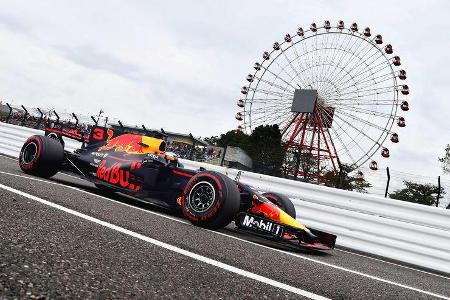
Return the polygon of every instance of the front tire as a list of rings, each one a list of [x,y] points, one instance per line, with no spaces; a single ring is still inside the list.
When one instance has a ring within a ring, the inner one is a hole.
[[[61,143],[49,137],[44,136],[34,135],[29,138],[24,144],[20,152],[19,159],[19,165],[23,172],[41,177],[47,178],[53,176],[59,171],[64,158],[64,151]]]
[[[240,195],[235,182],[223,174],[215,172],[205,171],[197,174],[189,180],[185,188],[183,194],[183,200],[181,204],[183,213],[188,220],[195,225],[206,228],[215,229],[224,227],[234,220],[239,211],[240,205]]]
[[[296,212],[295,207],[292,202],[287,196],[281,194],[269,192],[268,193],[264,193],[263,196],[265,197],[271,202],[280,208],[289,215],[295,219],[296,217]]]

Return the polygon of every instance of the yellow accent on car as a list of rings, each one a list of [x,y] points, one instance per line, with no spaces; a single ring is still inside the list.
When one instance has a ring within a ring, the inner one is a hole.
[[[276,208],[280,210],[280,223],[284,224],[291,227],[296,228],[310,232],[308,228],[307,228],[295,219],[279,208],[278,207]]]
[[[142,136],[142,152],[146,154],[159,154],[165,151],[165,141],[160,139],[154,138],[152,137]]]

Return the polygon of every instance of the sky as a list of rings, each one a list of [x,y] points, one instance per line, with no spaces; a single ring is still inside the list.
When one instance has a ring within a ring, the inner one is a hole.
[[[435,177],[442,173],[437,157],[443,155],[445,146],[450,142],[450,100],[448,94],[450,83],[450,2],[445,0],[401,1],[303,1],[297,0],[217,1],[112,1],[27,1],[0,1],[0,99],[18,105],[48,107],[89,115],[103,109],[107,115],[116,117],[129,124],[144,124],[149,128],[163,128],[169,131],[190,132],[197,136],[209,136],[221,134],[238,126],[234,116],[237,111],[236,102],[240,95],[239,91],[253,65],[272,44],[300,26],[307,28],[312,21],[322,25],[323,20],[357,22],[361,28],[369,26],[373,33],[381,33],[385,41],[389,41],[400,56],[408,75],[410,111],[404,114],[408,126],[399,129],[400,143],[396,145],[390,144],[391,156],[387,161],[378,156],[380,170],[388,166],[392,169],[427,176]]]

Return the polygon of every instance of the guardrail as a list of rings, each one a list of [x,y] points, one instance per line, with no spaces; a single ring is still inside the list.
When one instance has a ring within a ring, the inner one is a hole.
[[[241,181],[251,185],[260,190],[283,193],[291,198],[297,210],[297,218],[308,226],[336,234],[338,245],[373,254],[434,270],[450,274],[450,211],[440,208],[432,207],[365,194],[340,190],[306,183],[249,172],[242,172],[240,177]],[[36,134],[43,134],[42,131],[13,125],[0,122],[0,152],[10,156],[17,157],[24,141],[30,136]],[[223,173],[233,178],[238,174],[238,170],[186,160],[180,160],[186,168],[197,169],[201,167]],[[80,143],[66,138],[65,143],[66,150],[72,151],[80,147]]]

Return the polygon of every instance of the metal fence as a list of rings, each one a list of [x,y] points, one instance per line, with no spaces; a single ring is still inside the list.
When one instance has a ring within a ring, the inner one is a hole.
[[[365,175],[365,179],[372,184],[372,187],[368,189],[368,193],[379,196],[388,197],[392,193],[405,187],[404,182],[407,181],[419,184],[428,184],[443,188],[445,193],[439,196],[443,197],[437,201],[438,207],[450,209],[450,177],[444,175],[428,176],[410,173],[389,168],[388,170],[381,170],[374,171],[367,168],[362,170]]]

